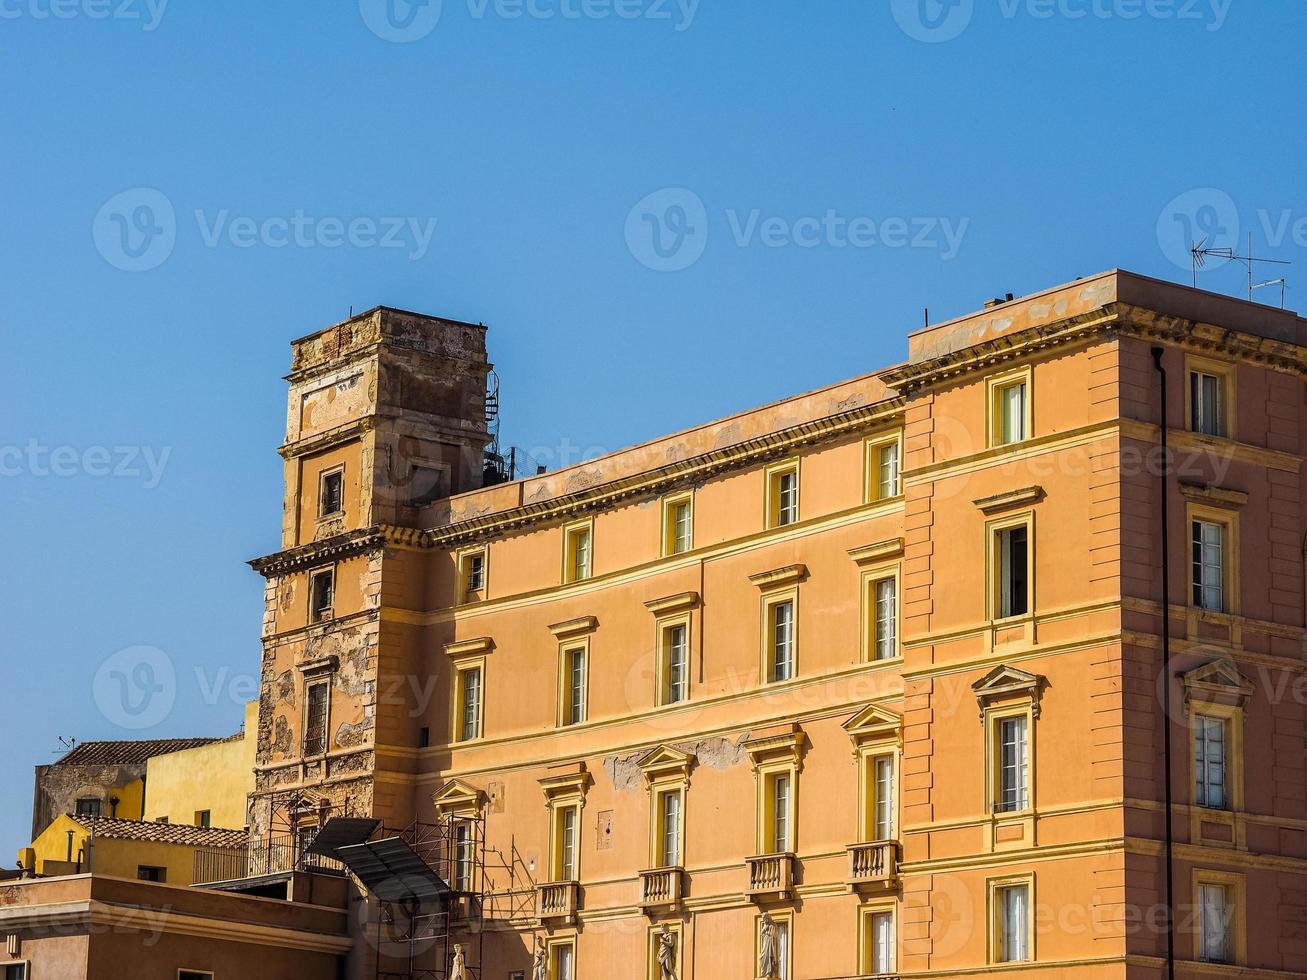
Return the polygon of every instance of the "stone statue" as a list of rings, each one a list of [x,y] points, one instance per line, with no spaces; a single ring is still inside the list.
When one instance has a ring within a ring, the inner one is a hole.
[[[537,937],[535,941],[535,947],[533,959],[532,976],[532,980],[548,980],[548,968],[546,952],[543,940]]]
[[[665,923],[658,938],[658,950],[657,955],[660,972],[660,980],[677,980],[675,969],[676,955],[676,938]]]
[[[469,980],[467,969],[466,956],[462,944],[454,944],[454,955],[449,980]]]
[[[759,949],[759,977],[768,980],[774,980],[779,977],[779,956],[775,922],[768,913],[764,913],[761,923]]]

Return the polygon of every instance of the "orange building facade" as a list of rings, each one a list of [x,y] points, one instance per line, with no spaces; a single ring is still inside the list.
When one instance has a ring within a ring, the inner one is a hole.
[[[486,486],[485,328],[381,308],[295,342],[287,431],[283,550],[252,563],[268,580],[253,833],[274,831],[281,799],[310,797],[328,811],[406,823],[475,820],[479,838],[450,874],[477,878],[488,929],[467,969],[478,980],[833,978],[888,976],[1164,977],[1170,850],[1176,975],[1280,978],[1307,974],[1307,809],[1302,482],[1307,323],[1292,314],[1115,271],[1014,300],[910,336],[908,362],[552,473]],[[1168,567],[1170,664],[1163,664],[1162,567]],[[1167,846],[1165,740],[1169,727],[1173,841]],[[1168,455],[1161,455],[1160,390],[1165,371]],[[366,953],[350,968],[371,976]]]

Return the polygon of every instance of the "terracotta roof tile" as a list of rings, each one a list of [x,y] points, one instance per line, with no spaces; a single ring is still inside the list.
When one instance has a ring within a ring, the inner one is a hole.
[[[199,847],[222,848],[244,848],[249,840],[246,831],[216,828],[207,828],[185,825],[106,818],[74,817],[73,819],[100,838],[143,841]]]
[[[177,739],[130,741],[90,741],[77,746],[54,764],[59,766],[102,765],[122,765],[143,764],[153,757],[209,744],[220,740],[212,738],[184,738]]]

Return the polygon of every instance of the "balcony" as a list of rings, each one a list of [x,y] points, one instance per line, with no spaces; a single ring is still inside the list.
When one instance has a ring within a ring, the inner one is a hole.
[[[749,878],[746,896],[753,901],[784,899],[791,897],[794,891],[796,858],[793,853],[778,853],[747,858]]]
[[[306,834],[301,836],[285,835],[268,835],[251,838],[245,848],[221,848],[201,847],[194,850],[192,879],[195,886],[218,884],[303,871],[336,876],[346,876],[346,870],[339,861],[307,850],[313,836]]]
[[[579,884],[574,881],[540,883],[537,892],[537,916],[542,920],[550,919],[571,920],[579,909]]]
[[[641,905],[646,914],[676,906],[684,898],[684,884],[685,878],[683,869],[677,867],[641,871]]]
[[[849,859],[849,871],[848,884],[851,891],[882,889],[891,889],[898,886],[899,843],[895,841],[878,841],[851,845],[847,848]]]

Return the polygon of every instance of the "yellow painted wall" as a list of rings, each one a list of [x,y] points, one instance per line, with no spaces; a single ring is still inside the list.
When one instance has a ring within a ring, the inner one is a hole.
[[[245,827],[247,795],[254,790],[254,768],[258,714],[258,701],[252,701],[245,707],[245,736],[151,758],[147,765],[145,819],[153,822],[166,818],[172,824],[195,824],[197,811],[210,810],[212,827],[239,829]]]
[[[193,867],[195,848],[183,845],[97,837],[88,861],[89,830],[70,816],[64,815],[51,824],[29,847],[19,852],[19,858],[27,867],[34,855],[37,874],[56,875],[92,872],[98,874],[135,879],[141,866],[166,868],[166,883],[187,886],[193,883]],[[68,863],[68,831],[73,831],[72,862]]]

